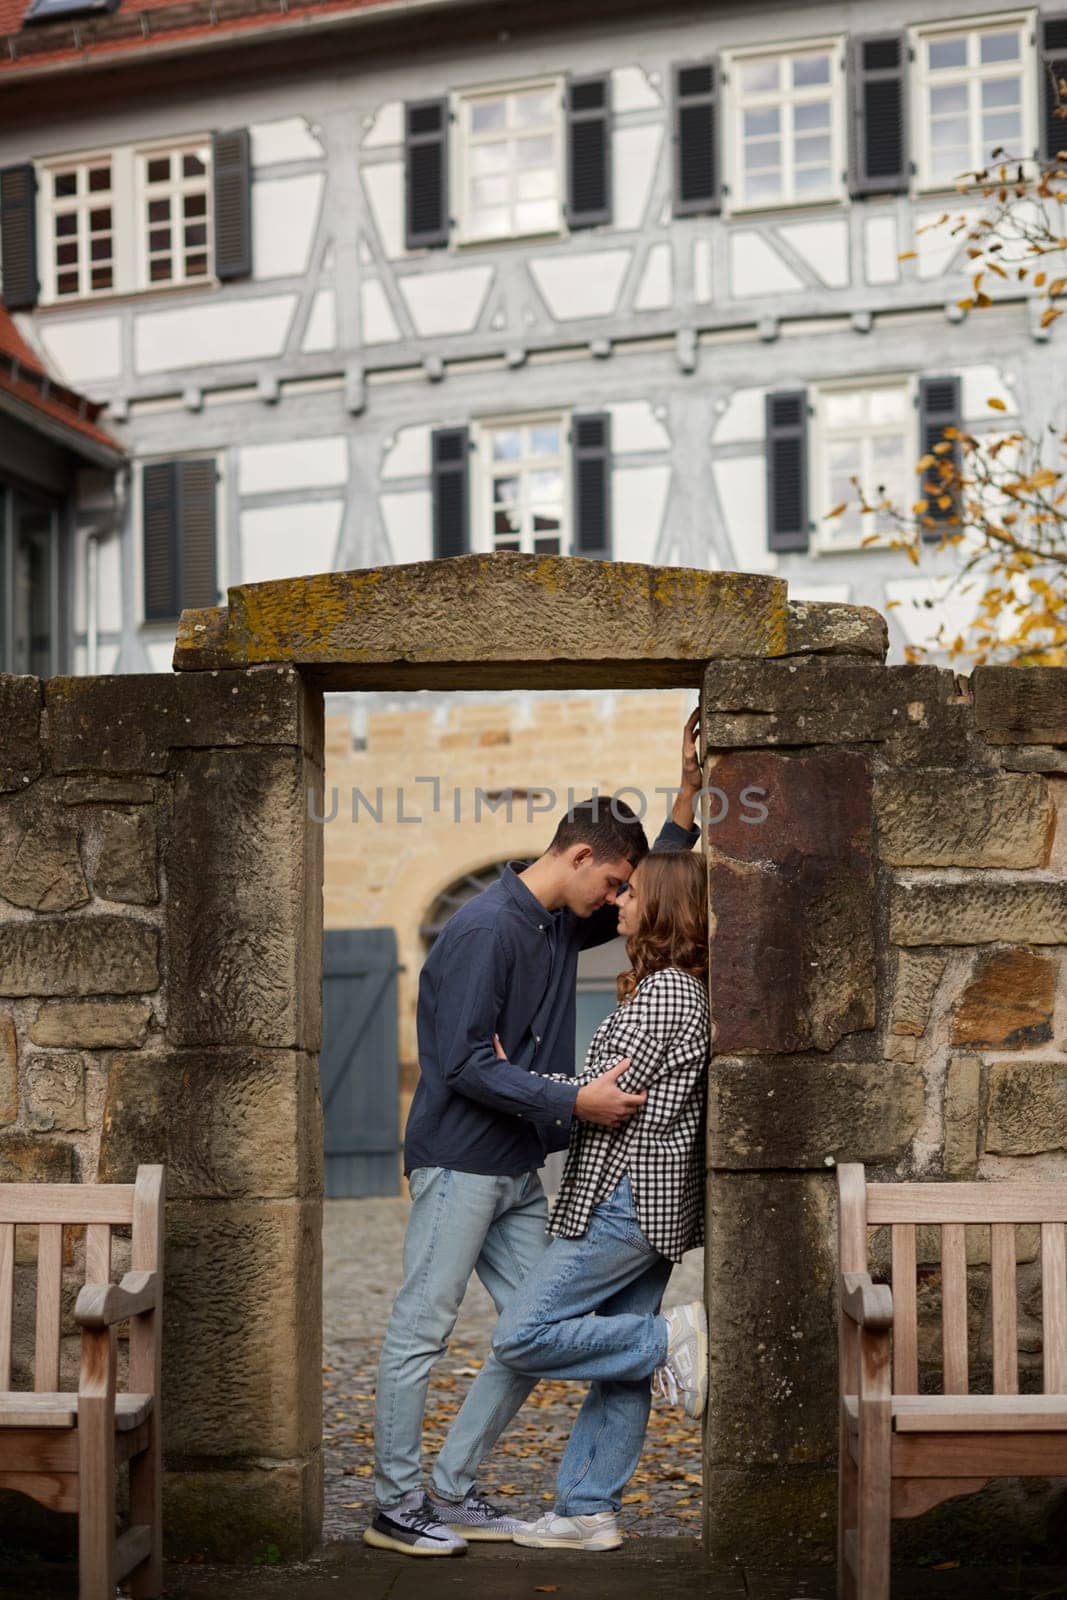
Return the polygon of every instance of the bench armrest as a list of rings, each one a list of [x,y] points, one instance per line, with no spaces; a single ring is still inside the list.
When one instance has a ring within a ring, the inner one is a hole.
[[[83,1329],[105,1329],[131,1317],[156,1308],[158,1299],[158,1276],[157,1272],[135,1271],[126,1273],[119,1284],[87,1284],[80,1290],[75,1309],[75,1320]]]
[[[844,1313],[861,1328],[871,1332],[884,1332],[891,1330],[893,1318],[892,1292],[888,1285],[875,1285],[868,1273],[843,1273],[841,1289],[841,1307]]]

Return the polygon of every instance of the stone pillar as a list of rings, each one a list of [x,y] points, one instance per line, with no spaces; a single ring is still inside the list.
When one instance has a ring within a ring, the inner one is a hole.
[[[274,1544],[288,1558],[314,1549],[321,1531],[321,1113],[318,1079],[321,1009],[322,834],[308,814],[322,815],[322,699],[288,666],[213,673],[0,681],[0,865],[0,1119],[0,1175],[130,1182],[139,1161],[167,1167],[163,1402],[167,1553],[241,1559]],[[76,1360],[76,1336],[69,1325],[65,1359]]]
[[[831,648],[777,660],[715,663],[705,673],[703,720],[712,795],[708,822],[713,1050],[709,1100],[707,1288],[711,1328],[711,1395],[707,1428],[706,1516],[709,1551],[719,1561],[761,1551],[767,1562],[831,1558],[835,1528],[836,1383],[834,1166],[838,1160],[865,1162],[871,1180],[1067,1173],[1067,997],[1058,947],[1067,944],[1067,775],[1067,722],[1067,670],[978,669],[970,682],[935,667],[884,667],[877,658]],[[988,1361],[988,1251],[971,1240],[975,1370]],[[925,1295],[922,1354],[936,1358],[936,1293]],[[887,1241],[873,1237],[872,1261],[884,1273]]]

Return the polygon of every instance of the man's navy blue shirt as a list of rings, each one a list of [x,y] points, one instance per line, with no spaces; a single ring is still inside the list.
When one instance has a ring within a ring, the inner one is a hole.
[[[466,903],[450,919],[432,947],[420,975],[417,1015],[420,1078],[409,1113],[404,1151],[404,1174],[422,1166],[437,1166],[477,1174],[515,1176],[541,1166],[547,1154],[568,1145],[577,1085],[551,1081],[540,1074],[575,1074],[576,962],[580,951],[606,942],[617,935],[617,908],[608,905],[584,919],[565,907],[546,911],[509,862],[499,881]],[[654,849],[690,849],[700,835],[698,827],[687,830],[668,820],[655,842]],[[493,1033],[498,1033],[509,1060],[500,1062],[494,1052]]]

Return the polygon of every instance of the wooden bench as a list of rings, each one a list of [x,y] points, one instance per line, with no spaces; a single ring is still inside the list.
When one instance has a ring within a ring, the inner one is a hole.
[[[160,1389],[164,1168],[141,1165],[133,1185],[66,1185],[0,1184],[0,1487],[17,1489],[53,1509],[79,1514],[79,1600],[114,1600],[116,1583],[127,1577],[135,1600],[155,1600],[161,1593],[161,1510]],[[12,1331],[15,1267],[15,1231],[18,1224],[38,1224],[34,1390],[12,1391]],[[85,1225],[86,1282],[76,1301],[75,1318],[82,1332],[78,1393],[59,1392],[63,1231],[64,1225]],[[111,1228],[132,1223],[132,1266],[118,1285],[111,1282]],[[131,1526],[116,1538],[116,1466],[129,1460]],[[116,1325],[129,1319],[129,1393],[116,1394]]]
[[[977,1491],[993,1477],[1067,1476],[1067,1183],[1046,1182],[867,1184],[861,1164],[838,1166],[840,1295],[839,1310],[840,1435],[839,1450],[838,1593],[840,1600],[888,1600],[890,1592],[890,1519],[916,1516],[944,1500]],[[1041,1249],[1044,1394],[1019,1395],[1015,1225],[1041,1224]],[[943,1394],[919,1394],[916,1260],[916,1225],[941,1226]],[[967,1224],[990,1226],[994,1394],[969,1394],[966,1237]],[[892,1287],[874,1283],[868,1270],[868,1227],[891,1227]]]

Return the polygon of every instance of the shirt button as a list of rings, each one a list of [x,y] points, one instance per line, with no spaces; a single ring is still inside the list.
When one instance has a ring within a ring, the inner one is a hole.
[[[556,1125],[558,1126],[562,1126],[562,1120],[560,1119],[556,1119]]]
[[[535,1035],[535,1042],[541,1042],[541,1037],[543,1036],[537,1035]]]

